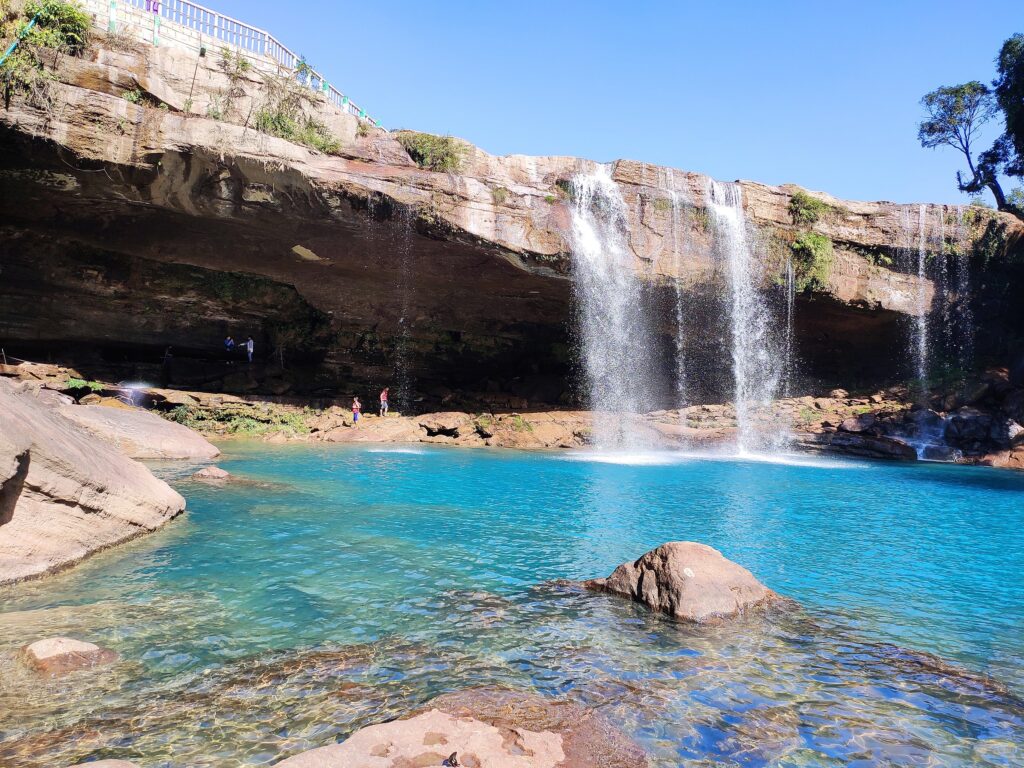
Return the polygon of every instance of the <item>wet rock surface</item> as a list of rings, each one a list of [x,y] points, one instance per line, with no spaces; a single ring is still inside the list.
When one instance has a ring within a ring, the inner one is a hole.
[[[727,559],[717,550],[699,543],[681,541],[663,544],[631,562],[622,563],[609,577],[583,582],[586,588],[629,598],[676,619],[700,624],[717,623],[781,602],[781,598],[758,581],[749,571]]]
[[[22,650],[23,658],[32,668],[41,673],[52,676],[60,676],[76,671],[110,663],[117,659],[117,654],[109,649],[102,648],[94,644],[70,638],[58,637],[35,641]]]

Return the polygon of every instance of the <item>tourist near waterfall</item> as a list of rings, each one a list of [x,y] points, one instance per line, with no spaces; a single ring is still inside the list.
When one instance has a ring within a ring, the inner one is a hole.
[[[672,768],[679,766],[1024,766],[1024,186],[1024,39],[1018,3],[984,0],[959,17],[915,0],[872,14],[826,5],[807,13],[765,3],[473,6],[473,12],[311,1],[301,11],[279,4],[0,0],[0,135],[0,765],[22,768],[309,767]],[[755,77],[770,64],[785,78]]]

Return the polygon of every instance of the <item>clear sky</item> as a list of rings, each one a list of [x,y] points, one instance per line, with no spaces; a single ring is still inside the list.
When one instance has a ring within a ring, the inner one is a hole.
[[[706,173],[720,179],[744,178],[771,183],[791,182],[851,199],[963,203],[953,178],[962,158],[951,149],[923,150],[916,140],[920,96],[939,85],[994,77],[994,58],[1004,38],[1024,30],[1024,0],[863,0],[859,2],[713,1],[616,2],[387,0],[294,0],[203,0],[204,4],[270,31],[388,128],[404,127],[460,136],[494,154],[575,155],[605,161],[624,157]]]

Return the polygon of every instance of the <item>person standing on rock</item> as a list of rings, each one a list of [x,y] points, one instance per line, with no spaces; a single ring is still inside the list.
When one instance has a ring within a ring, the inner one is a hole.
[[[358,426],[358,422],[360,417],[361,411],[361,403],[359,400],[358,396],[353,396],[352,406],[353,426]]]
[[[226,359],[229,365],[231,363],[236,344],[231,335],[226,335],[224,342],[224,347]]]
[[[253,363],[254,345],[254,341],[252,337],[248,336],[245,346],[247,353],[248,363]]]
[[[388,401],[389,388],[385,387],[381,392],[379,397],[380,401],[380,417],[383,417],[387,415],[389,408],[389,399]]]

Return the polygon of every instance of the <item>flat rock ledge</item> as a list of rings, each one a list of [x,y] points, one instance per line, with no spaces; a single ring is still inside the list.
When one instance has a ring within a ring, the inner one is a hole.
[[[22,656],[28,665],[40,672],[52,676],[59,676],[74,671],[111,663],[117,659],[117,653],[91,643],[64,637],[56,637],[36,641],[22,648]]]
[[[585,581],[584,588],[623,596],[646,605],[655,611],[669,615],[678,620],[702,624],[720,623],[783,601],[781,597],[758,581],[748,570],[724,557],[717,549],[695,542],[677,541],[664,544],[648,552],[635,561],[623,563],[608,577]]]
[[[107,760],[94,761],[85,763],[79,763],[69,768],[141,768],[135,763],[123,760],[109,759]]]
[[[305,752],[276,764],[280,768],[409,768],[413,766],[457,765],[474,768],[646,768],[649,762],[641,749],[601,716],[579,705],[506,689],[472,689],[438,697],[427,704],[425,710],[403,719],[363,728],[342,743]]]

